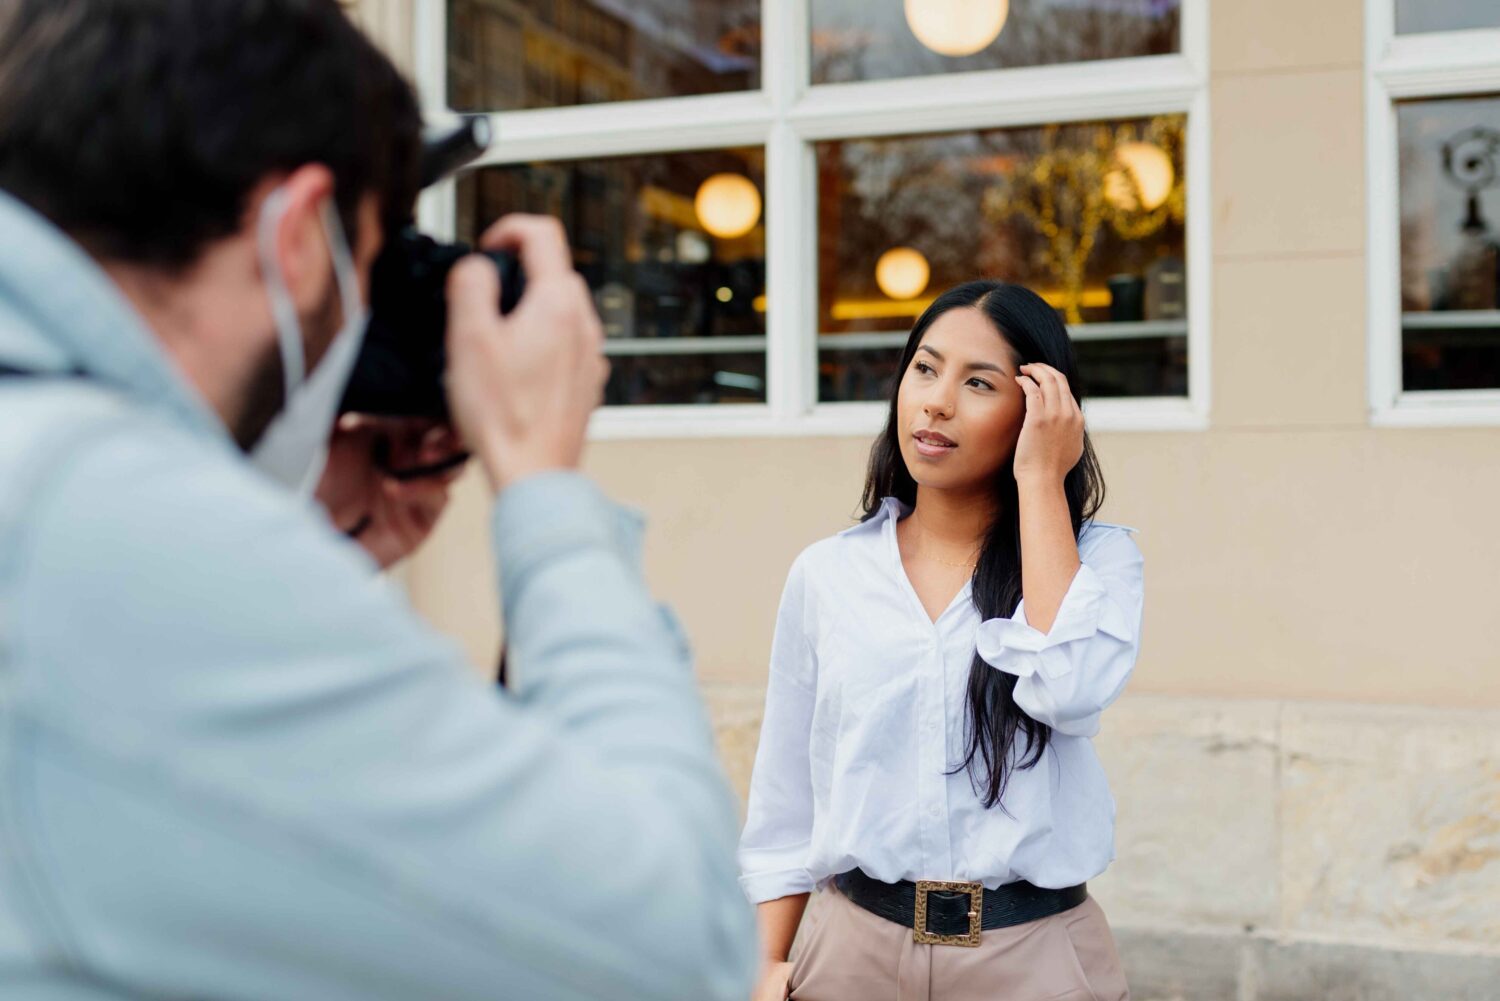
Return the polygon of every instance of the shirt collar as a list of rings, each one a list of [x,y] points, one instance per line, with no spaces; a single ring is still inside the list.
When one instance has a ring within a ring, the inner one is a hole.
[[[877,532],[885,522],[892,520],[898,520],[910,513],[910,508],[894,497],[887,496],[883,499],[879,508],[866,520],[838,534],[848,536],[866,532]]]
[[[219,417],[175,367],[145,323],[106,273],[75,243],[35,211],[5,192],[0,190],[0,231],[7,235],[0,247],[0,301],[26,320],[19,357],[48,356],[58,360],[55,371],[74,371],[108,386],[194,430],[229,441],[228,432]],[[29,333],[33,343],[27,351],[24,343]],[[23,368],[35,368],[35,364],[17,364]]]

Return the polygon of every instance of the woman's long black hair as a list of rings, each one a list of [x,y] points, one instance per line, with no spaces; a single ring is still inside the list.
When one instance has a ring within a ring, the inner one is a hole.
[[[873,444],[863,498],[863,521],[877,515],[883,498],[892,496],[909,506],[915,505],[917,486],[902,457],[898,408],[899,386],[927,330],[938,317],[955,308],[975,308],[983,312],[1024,364],[1044,363],[1062,372],[1080,403],[1082,396],[1075,352],[1060,316],[1040,296],[1022,286],[980,279],[952,288],[937,298],[916,321],[902,355],[885,430]],[[1052,728],[1027,716],[1014,701],[1016,677],[989,666],[975,653],[967,690],[966,757],[953,771],[967,769],[976,792],[987,809],[1001,802],[1012,770],[1035,767],[1049,742]],[[973,579],[972,599],[983,619],[1013,616],[1023,594],[1018,502],[1012,456],[997,473],[992,484],[998,512],[986,534]],[[1083,456],[1065,477],[1064,486],[1075,537],[1101,506],[1106,490],[1093,446],[1085,432]]]

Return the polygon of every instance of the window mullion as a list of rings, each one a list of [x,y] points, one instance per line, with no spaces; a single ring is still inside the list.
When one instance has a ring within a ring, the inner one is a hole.
[[[785,121],[774,126],[767,144],[767,264],[768,400],[773,414],[779,417],[801,416],[811,410],[816,396],[815,306],[817,264],[815,175],[811,150]]]

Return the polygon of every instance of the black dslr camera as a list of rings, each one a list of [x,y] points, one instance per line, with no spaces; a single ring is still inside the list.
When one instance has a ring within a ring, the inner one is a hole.
[[[370,297],[371,314],[363,344],[341,404],[340,413],[356,412],[384,416],[450,419],[442,378],[446,367],[445,337],[447,312],[445,289],[447,275],[454,264],[472,251],[466,244],[444,244],[420,233],[411,222],[387,241],[373,267]],[[425,188],[470,163],[484,152],[491,139],[489,119],[471,115],[458,126],[424,142],[420,185]],[[515,255],[504,252],[485,252],[497,265],[501,278],[500,313],[510,313],[524,292],[524,276]]]

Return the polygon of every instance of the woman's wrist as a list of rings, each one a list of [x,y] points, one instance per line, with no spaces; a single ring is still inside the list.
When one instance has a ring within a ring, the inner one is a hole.
[[[1065,482],[1067,471],[1017,469],[1014,474],[1019,489],[1026,490],[1043,490],[1054,489],[1061,490]]]

